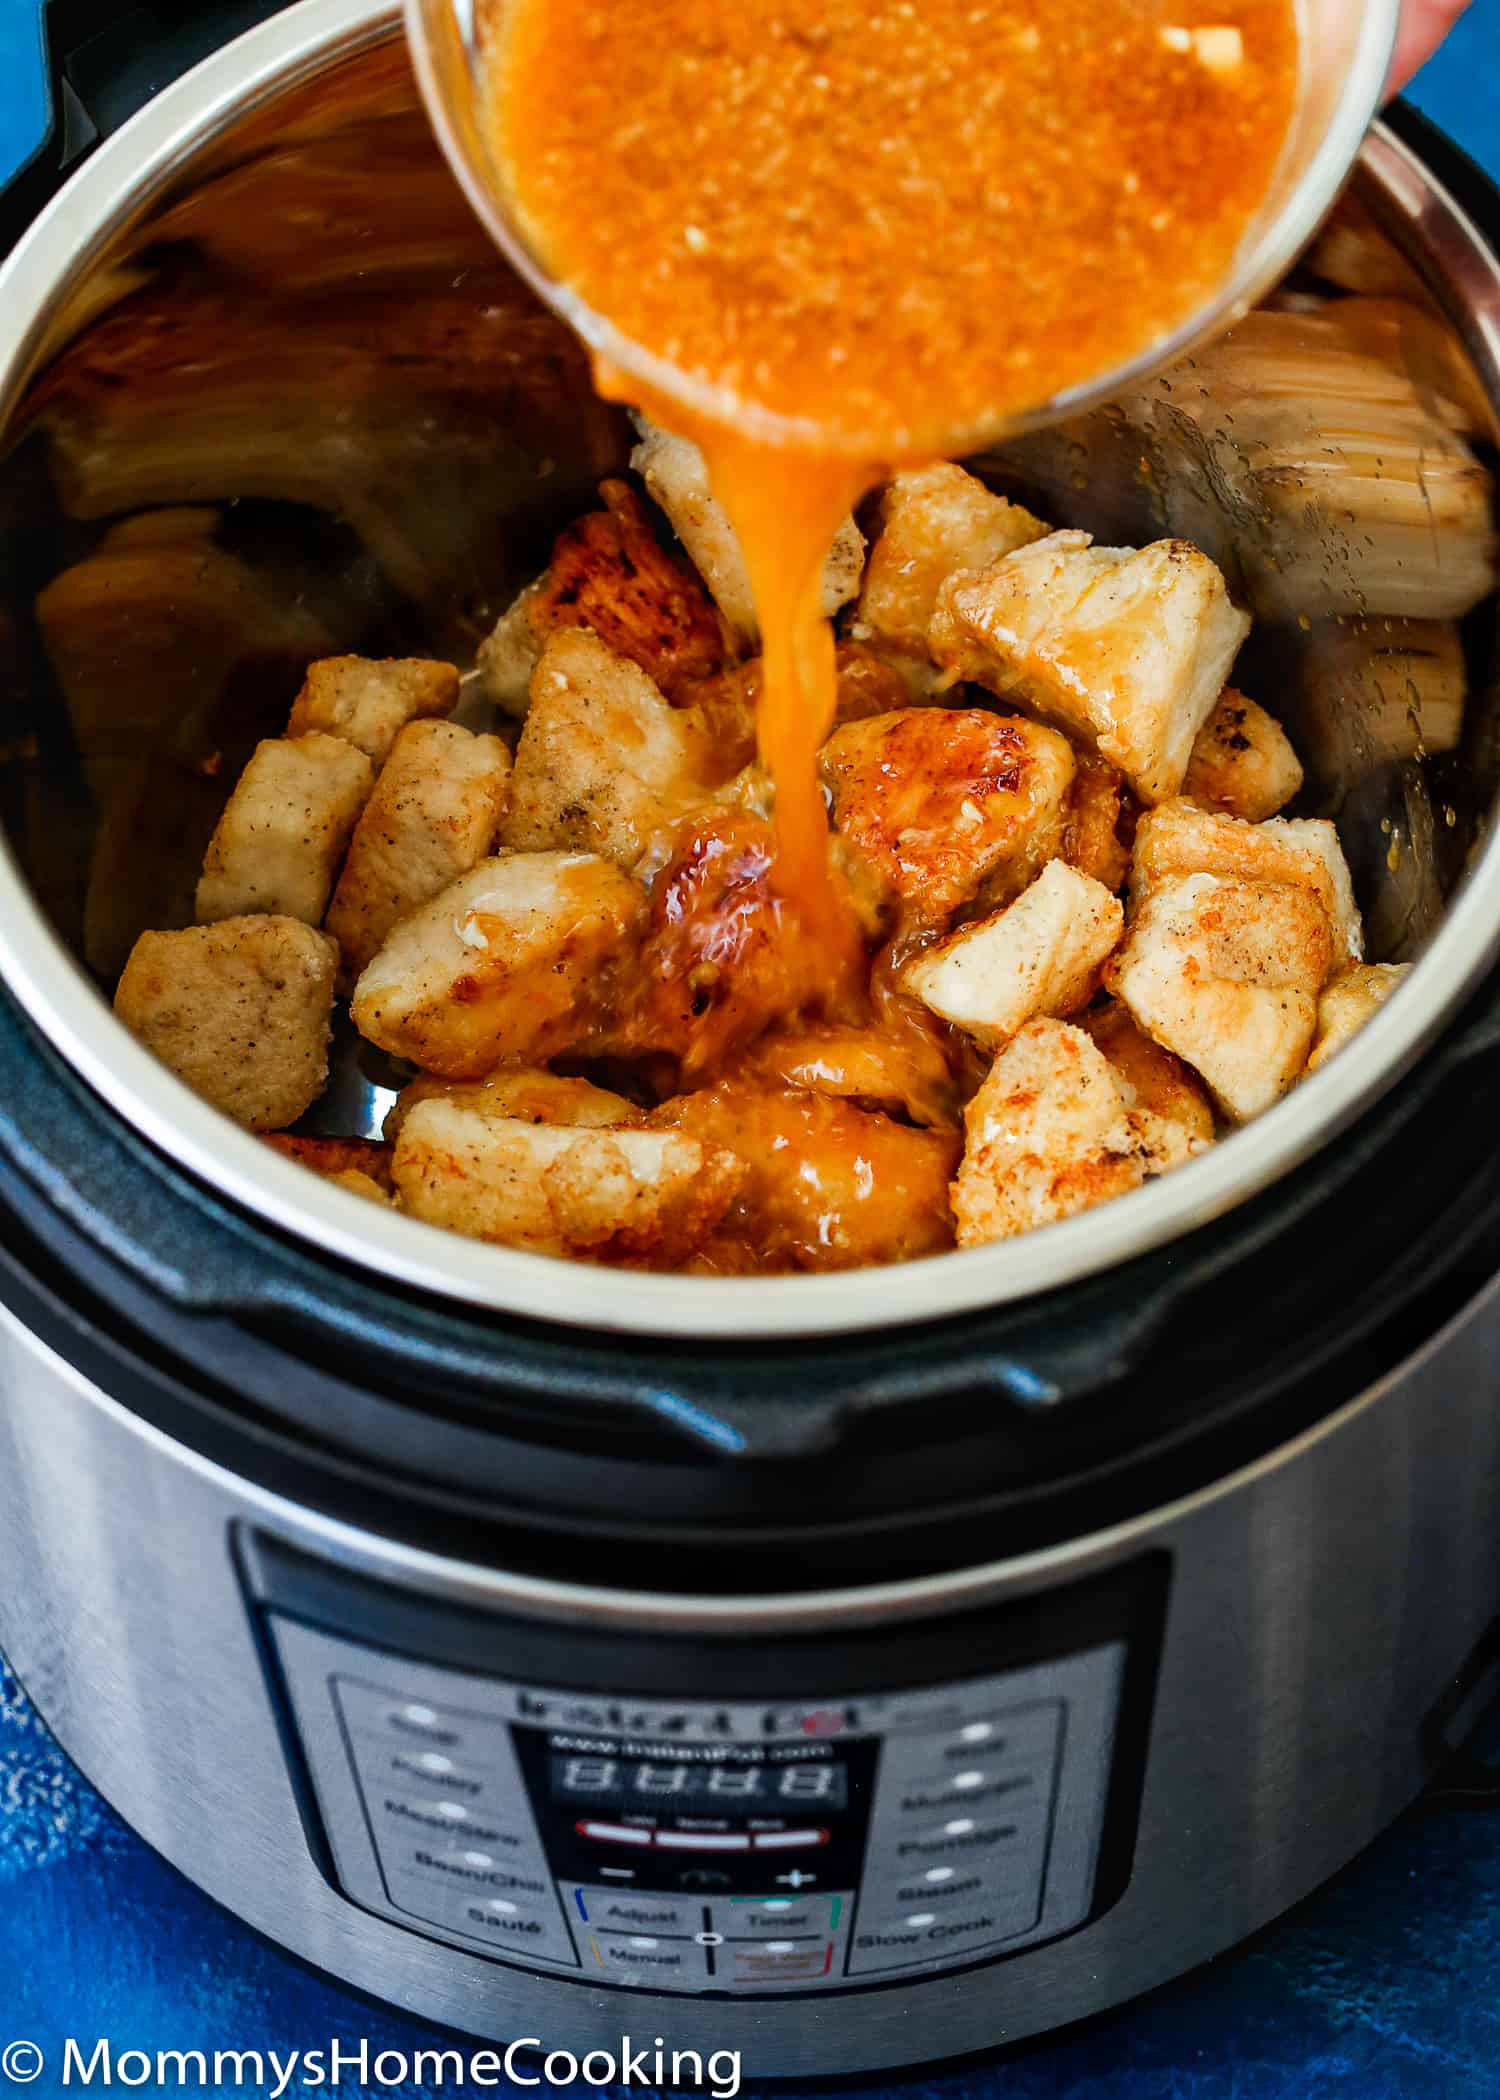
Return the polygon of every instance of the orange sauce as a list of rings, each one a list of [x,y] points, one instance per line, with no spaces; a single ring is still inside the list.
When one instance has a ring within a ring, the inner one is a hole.
[[[486,19],[486,127],[496,171],[519,228],[547,269],[628,344],[681,377],[689,403],[598,361],[601,387],[698,441],[743,545],[761,621],[765,663],[757,735],[776,789],[777,886],[824,945],[834,986],[852,969],[859,939],[827,869],[827,820],[814,759],[835,712],[834,647],[817,600],[822,563],[843,512],[891,466],[956,452],[1050,398],[1147,350],[1221,283],[1272,179],[1294,105],[1299,57],[1293,0],[669,0],[499,0]]]

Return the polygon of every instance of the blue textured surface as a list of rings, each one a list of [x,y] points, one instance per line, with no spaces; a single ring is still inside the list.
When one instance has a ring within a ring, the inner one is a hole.
[[[1049,2044],[887,2088],[960,2100],[1301,2100],[1484,2100],[1500,2095],[1500,1818],[1437,1810],[1412,1814],[1343,1876],[1250,1946],[1144,2002]],[[117,2050],[307,2049],[338,2041],[409,2053],[442,2040],[392,2014],[373,2010],[287,1960],[204,1899],[128,1833],[59,1754],[0,1664],[0,2048],[21,2037],[38,2043],[48,2061],[39,2079],[15,2091],[54,2095],[63,2037],[109,2038]],[[1415,87],[1412,99],[1500,177],[1500,0],[1480,0]],[[0,180],[29,156],[42,136],[43,100],[34,0],[0,0]],[[399,2089],[415,2099],[430,2089],[411,2081]],[[366,2090],[347,2078],[341,2093]]]

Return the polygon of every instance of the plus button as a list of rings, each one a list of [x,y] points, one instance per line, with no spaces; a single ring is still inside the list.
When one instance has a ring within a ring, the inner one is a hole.
[[[776,1884],[797,1889],[814,1884],[817,1879],[816,1875],[805,1873],[797,1869],[775,1876]]]

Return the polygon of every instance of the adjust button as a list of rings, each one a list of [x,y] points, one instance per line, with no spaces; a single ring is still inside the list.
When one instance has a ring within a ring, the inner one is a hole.
[[[572,1913],[595,1930],[689,1937],[701,1929],[703,1922],[703,1903],[668,1895],[605,1887],[573,1886],[566,1894],[565,1902],[572,1907]]]

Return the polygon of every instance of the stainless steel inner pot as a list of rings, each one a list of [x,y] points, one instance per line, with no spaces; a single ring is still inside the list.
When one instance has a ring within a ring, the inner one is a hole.
[[[16,998],[84,1079],[148,1138],[230,1200],[383,1275],[469,1302],[596,1328],[701,1336],[834,1334],[959,1313],[1060,1285],[1185,1234],[1285,1173],[1359,1115],[1418,1058],[1500,950],[1500,847],[1488,823],[1499,772],[1491,458],[1500,401],[1500,267],[1466,218],[1392,133],[1371,137],[1349,197],[1295,274],[1233,334],[1090,417],[1034,434],[974,464],[1057,520],[1120,542],[1182,532],[1213,554],[1259,619],[1240,682],[1287,722],[1310,770],[1305,810],[1338,818],[1378,959],[1417,959],[1411,980],[1346,1051],[1248,1130],[1142,1191],[1027,1239],[896,1268],[834,1276],[721,1280],[616,1274],[467,1242],[370,1207],[291,1165],[197,1100],[113,1021],[106,997],[136,931],[182,922],[207,831],[255,738],[279,732],[306,659],[341,650],[450,654],[460,662],[627,447],[623,422],[593,396],[581,350],[489,245],[448,173],[417,102],[394,7],[365,0],[304,0],[167,90],[89,160],[0,272],[0,615],[8,667],[0,693],[0,969]]]

